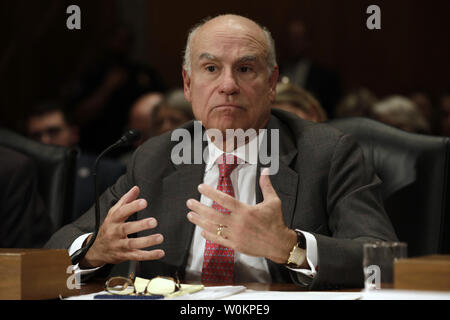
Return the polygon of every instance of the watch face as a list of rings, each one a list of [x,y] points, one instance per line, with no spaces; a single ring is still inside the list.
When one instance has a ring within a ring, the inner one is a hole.
[[[306,251],[305,250],[300,248],[296,245],[292,251],[289,258],[288,263],[289,266],[296,267],[300,267],[303,263],[305,259],[306,255]]]

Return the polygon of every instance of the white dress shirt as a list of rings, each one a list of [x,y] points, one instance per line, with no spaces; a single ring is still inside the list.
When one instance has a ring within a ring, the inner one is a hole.
[[[236,149],[230,153],[240,159],[239,164],[232,172],[230,176],[233,186],[235,198],[241,202],[251,205],[256,205],[256,193],[255,189],[256,183],[258,157],[257,159],[258,142],[262,142],[265,131],[262,131],[257,138],[252,139],[249,143]],[[271,278],[266,259],[261,257],[255,257],[235,252],[235,282],[256,282],[271,283]],[[196,226],[189,253],[186,270],[186,280],[200,281],[202,272],[203,256],[206,241],[201,235],[202,229]],[[203,183],[217,189],[219,177],[219,168],[217,162],[221,157],[224,152],[215,145],[208,137],[208,152],[205,153],[205,161],[206,165]],[[307,244],[307,258],[310,269],[291,269],[312,277],[316,274],[317,258],[317,244],[314,236],[306,232],[302,232],[305,236]],[[212,206],[212,200],[202,195],[200,202],[208,206]]]
[[[265,133],[263,130],[257,138],[253,138],[249,143],[236,149],[231,154],[237,156],[239,165],[233,170],[230,176],[233,186],[236,199],[244,203],[251,205],[256,205],[256,174],[258,159],[258,143],[262,141]],[[271,278],[266,259],[262,257],[249,256],[235,251],[235,282],[252,282],[271,283]],[[188,257],[185,276],[186,280],[200,281],[206,240],[201,235],[202,229],[196,226]],[[217,162],[224,152],[216,146],[208,137],[208,150],[205,154],[205,161],[206,165],[203,183],[217,189],[219,177],[219,168]],[[317,243],[315,237],[307,232],[296,230],[303,233],[305,237],[307,249],[306,256],[310,269],[300,269],[288,268],[291,270],[299,272],[310,277],[315,277],[317,266]],[[89,234],[84,234],[76,239],[69,249],[69,254],[71,254],[80,248]],[[208,206],[212,206],[212,200],[202,195],[200,202]],[[80,270],[76,264],[75,271],[85,273],[97,270],[98,268],[92,269]]]

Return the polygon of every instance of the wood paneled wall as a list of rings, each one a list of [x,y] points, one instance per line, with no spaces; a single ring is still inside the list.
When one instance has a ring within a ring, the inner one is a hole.
[[[450,85],[449,77],[450,71],[450,0],[419,1],[407,0],[385,1],[349,0],[341,1],[334,0],[258,1],[239,1],[231,0],[220,3],[205,0],[181,2],[174,6],[170,1],[151,1],[149,9],[149,37],[152,41],[150,59],[158,62],[158,68],[170,85],[181,85],[180,67],[187,31],[190,27],[206,16],[229,12],[242,14],[254,19],[271,30],[277,43],[279,61],[285,54],[286,29],[289,21],[295,18],[302,18],[308,25],[312,44],[309,54],[313,59],[338,71],[342,76],[345,88],[349,89],[363,85],[370,88],[380,95],[395,93],[406,93],[417,88],[422,88],[436,94]],[[371,31],[366,28],[366,9],[371,3],[381,6],[382,29]]]

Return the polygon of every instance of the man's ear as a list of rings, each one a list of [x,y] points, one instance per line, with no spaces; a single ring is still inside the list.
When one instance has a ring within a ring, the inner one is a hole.
[[[184,94],[185,97],[188,102],[192,102],[191,97],[190,83],[191,81],[190,77],[187,71],[183,68],[182,71],[183,82]]]
[[[269,79],[270,91],[270,100],[272,103],[275,99],[276,95],[276,89],[278,81],[279,73],[279,67],[277,66],[275,66],[273,70],[272,74]]]

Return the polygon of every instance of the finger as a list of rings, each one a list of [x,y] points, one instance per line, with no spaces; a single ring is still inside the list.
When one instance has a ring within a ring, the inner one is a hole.
[[[127,251],[129,250],[140,249],[154,246],[162,243],[164,239],[162,235],[160,234],[156,234],[148,236],[135,238],[128,238],[120,240],[120,244],[119,247]]]
[[[113,216],[115,221],[122,222],[123,222],[129,218],[129,217],[135,213],[144,209],[147,207],[147,201],[144,199],[139,199],[123,205],[114,212]]]
[[[218,236],[216,230],[215,232],[211,232],[204,230],[203,230],[201,234],[205,239],[218,244],[222,245],[222,246],[234,249],[233,242],[229,239],[228,239],[221,235],[222,236]]]
[[[115,211],[123,205],[128,203],[136,199],[137,199],[138,196],[140,192],[139,187],[135,186],[128,191],[128,192],[122,196],[119,200],[111,209],[111,211]]]
[[[274,197],[278,197],[273,187],[269,177],[269,170],[268,168],[264,168],[261,174],[259,182],[263,197],[264,200],[269,199]]]
[[[187,207],[196,213],[200,215],[203,219],[207,220],[211,220],[213,222],[217,224],[225,224],[228,219],[229,215],[226,215],[194,199],[189,199],[186,204],[187,204]]]
[[[140,250],[136,249],[136,250],[129,251],[120,255],[120,260],[124,261],[128,260],[133,261],[140,261],[157,260],[162,258],[165,256],[165,252],[163,250],[159,249],[147,251],[148,250]]]
[[[210,199],[214,201],[223,207],[231,211],[235,211],[243,204],[233,197],[213,188],[208,185],[204,184],[202,184],[198,186],[198,188],[199,192]]]
[[[146,218],[148,219],[143,219],[138,221],[128,222],[122,224],[122,235],[125,236],[146,230],[155,228],[157,225],[157,220],[154,218]]]
[[[204,230],[208,231],[209,232],[217,232],[217,229],[219,225],[226,225],[225,222],[226,224],[225,220],[223,223],[217,222],[202,218],[201,215],[191,211],[187,215],[188,220],[192,223]]]

